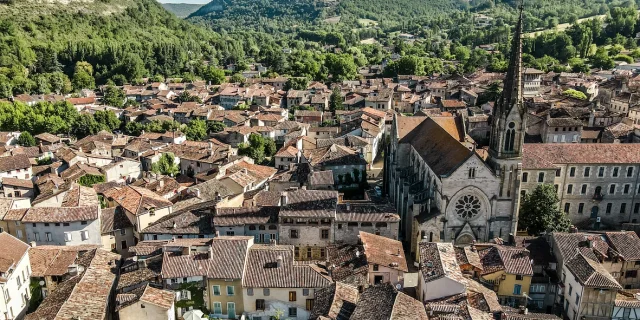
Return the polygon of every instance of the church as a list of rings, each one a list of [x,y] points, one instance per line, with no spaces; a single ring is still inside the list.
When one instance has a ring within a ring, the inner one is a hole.
[[[395,115],[390,134],[390,143],[385,154],[385,191],[395,206],[401,218],[399,235],[404,242],[411,244],[411,252],[416,253],[419,240],[454,242],[458,244],[469,244],[475,241],[483,242],[496,237],[507,237],[511,233],[515,234],[517,227],[522,165],[522,153],[526,126],[525,107],[523,102],[522,31],[522,12],[512,42],[509,65],[502,94],[495,104],[488,152],[476,149],[474,141],[466,135],[461,117],[443,116],[409,116]]]

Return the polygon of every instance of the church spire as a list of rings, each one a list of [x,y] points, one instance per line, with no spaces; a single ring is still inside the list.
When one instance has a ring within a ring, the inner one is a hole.
[[[525,131],[525,109],[523,99],[523,77],[522,54],[523,22],[523,4],[521,3],[519,7],[519,18],[517,22],[512,42],[507,73],[503,85],[503,90],[501,95],[496,102],[494,106],[493,119],[490,146],[490,152],[493,158],[514,158],[521,157]]]

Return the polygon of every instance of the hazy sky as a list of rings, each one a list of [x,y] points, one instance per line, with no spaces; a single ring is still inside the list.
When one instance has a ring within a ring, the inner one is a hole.
[[[157,0],[161,3],[184,3],[201,4],[205,4],[211,1],[209,0]]]

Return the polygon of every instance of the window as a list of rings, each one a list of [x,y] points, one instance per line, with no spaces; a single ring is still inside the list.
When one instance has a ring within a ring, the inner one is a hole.
[[[605,169],[604,167],[599,167],[598,170],[598,177],[604,177],[604,173]]]
[[[81,237],[83,241],[89,239],[89,231],[84,230],[86,231],[81,231]]]
[[[254,292],[253,293],[253,288],[247,288],[247,295],[249,296],[253,296]]]
[[[18,277],[16,278],[17,282],[17,286],[20,287],[22,284],[20,277]]]
[[[555,174],[556,177],[560,177],[561,175],[561,169],[556,169]]]
[[[299,238],[298,237],[298,230],[294,229],[290,230],[290,238],[295,239]]]
[[[66,242],[72,241],[72,234],[69,232],[64,232],[64,237]]]
[[[270,289],[268,288],[264,288],[263,291],[263,295],[265,296],[269,296],[270,294]]]
[[[576,168],[575,167],[571,167],[570,170],[570,177],[575,177]]]
[[[578,208],[578,213],[581,214],[584,212],[584,203],[579,203]]]
[[[87,221],[81,221],[81,225],[87,225]]]
[[[310,259],[312,258],[312,251],[310,247],[308,248],[307,249],[307,258]]]
[[[309,296],[309,289],[303,289],[302,294],[304,296]]]
[[[327,229],[322,229],[321,232],[321,239],[329,239],[329,230]]]
[[[544,172],[540,172],[538,175],[538,182],[544,182]]]
[[[34,236],[35,241],[40,241],[40,236],[38,232],[36,232],[35,231]]]
[[[70,226],[70,223],[63,223],[63,226]]]
[[[48,223],[44,223],[45,228],[46,227],[50,226],[50,224]]]
[[[290,307],[289,310],[289,317],[291,317],[296,318],[297,316],[297,308],[293,307]]]
[[[126,235],[126,229],[121,229],[120,232],[121,235]]]
[[[575,299],[576,304],[579,304],[580,298],[580,296],[577,292],[576,294],[576,301]]]
[[[5,302],[7,302],[7,303],[11,300],[8,289],[5,289],[4,293],[5,297]]]
[[[300,258],[299,248],[300,247],[294,247],[294,257],[298,258],[299,256]]]
[[[616,186],[615,184],[611,184],[609,188],[609,194],[615,194]]]
[[[590,167],[585,167],[584,170],[584,177],[589,177],[590,175]]]
[[[624,194],[628,194],[630,189],[630,185],[629,184],[625,184],[624,187],[623,192]]]
[[[520,284],[516,284],[514,285],[513,294],[516,295],[520,295],[521,293],[521,286]]]
[[[620,213],[625,213],[626,211],[626,203],[621,203],[620,208],[619,214]]]
[[[249,225],[249,230],[256,230],[256,226],[254,225]]]
[[[297,301],[296,291],[290,291],[289,294],[289,300],[290,302]]]
[[[573,186],[574,185],[570,184],[567,186],[567,194],[572,194]]]
[[[545,285],[541,284],[531,284],[530,288],[530,292],[533,293],[544,293],[546,290]]]
[[[220,286],[218,285],[214,285],[213,288],[213,295],[216,296],[220,296],[221,294],[220,290]]]
[[[216,314],[222,314],[221,302],[214,302],[213,305],[213,313]]]
[[[307,309],[309,311],[313,309],[314,303],[314,299],[306,299],[306,311]]]
[[[611,213],[612,209],[612,203],[607,203],[606,208],[606,213],[609,214]]]
[[[635,203],[634,208],[634,212],[632,213],[636,214],[640,213],[640,203]]]
[[[615,167],[613,168],[612,177],[618,177],[619,173],[619,169],[620,169],[619,167]]]
[[[226,231],[226,235],[229,236],[234,236],[235,234],[235,232],[233,231]]]
[[[521,281],[523,280],[523,276],[521,275],[516,275],[516,280]]]
[[[51,242],[53,241],[52,238],[52,234],[49,232],[47,232],[45,233],[46,239],[47,242]]]
[[[379,265],[378,264],[374,264],[373,267],[373,271],[379,271]]]
[[[320,248],[320,256],[321,258],[325,258],[326,256],[326,249],[324,248]]]
[[[234,296],[235,290],[234,286],[227,286],[227,295],[230,296]]]
[[[627,177],[631,177],[633,176],[633,172],[634,168],[632,167],[627,167]]]
[[[587,185],[585,184],[584,183],[581,187],[581,194],[586,194],[587,190]]]
[[[568,295],[571,296],[572,294],[572,286],[573,285],[569,284],[569,288]]]
[[[625,272],[625,278],[636,278],[637,276],[637,272],[639,271],[635,270],[629,270]]]
[[[265,310],[265,300],[263,299],[257,299],[256,302],[256,310],[261,310],[261,311]]]
[[[522,182],[527,182],[528,180],[528,172],[524,172],[522,175]]]
[[[570,203],[565,203],[564,207],[564,211],[565,213],[569,213],[570,207]]]

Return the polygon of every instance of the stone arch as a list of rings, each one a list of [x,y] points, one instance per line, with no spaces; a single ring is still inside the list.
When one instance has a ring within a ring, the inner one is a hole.
[[[450,201],[448,202],[446,212],[448,221],[459,221],[461,224],[467,221],[474,221],[482,217],[488,218],[491,213],[491,204],[486,194],[480,189],[474,186],[468,186],[461,189],[452,196]],[[459,214],[460,205],[463,204],[469,203],[469,197],[474,197],[479,205],[478,214],[471,217],[468,216],[464,217]]]

